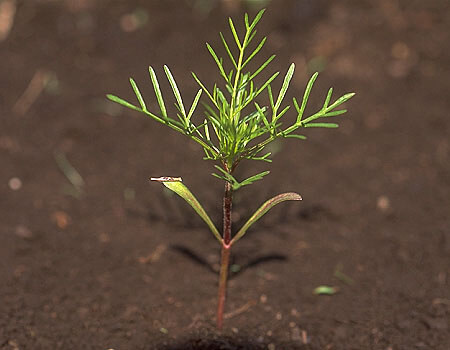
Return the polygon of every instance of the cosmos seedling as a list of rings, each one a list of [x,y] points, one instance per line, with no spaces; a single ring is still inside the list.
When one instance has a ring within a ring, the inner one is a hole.
[[[223,230],[221,234],[204,209],[179,177],[162,177],[150,179],[162,184],[186,200],[189,204],[205,222],[221,246],[221,263],[219,279],[217,318],[217,328],[222,329],[231,247],[242,238],[250,227],[275,205],[288,200],[302,200],[301,195],[292,192],[280,194],[263,203],[236,234],[232,235],[231,228],[232,198],[234,192],[263,178],[269,171],[262,172],[240,181],[233,175],[237,166],[244,160],[271,162],[271,152],[264,152],[266,146],[277,139],[288,138],[307,139],[297,132],[301,129],[313,127],[330,128],[338,127],[337,123],[329,122],[329,118],[344,114],[347,110],[338,108],[352,97],[354,93],[345,94],[332,103],[332,88],[330,88],[321,109],[311,115],[305,116],[305,108],[318,73],[313,74],[308,82],[301,102],[293,98],[292,105],[283,103],[296,66],[292,63],[286,73],[280,90],[276,93],[272,90],[271,83],[278,77],[279,72],[273,73],[260,84],[256,82],[265,71],[276,55],[269,56],[256,70],[250,70],[250,64],[255,56],[259,53],[266,41],[265,37],[254,46],[256,27],[264,12],[262,9],[251,22],[247,14],[244,19],[245,29],[244,33],[239,35],[231,18],[229,18],[229,25],[234,46],[229,45],[224,35],[219,33],[228,61],[228,67],[210,45],[206,44],[207,48],[218,68],[221,78],[224,82],[224,88],[220,88],[218,82],[210,89],[192,72],[192,76],[199,86],[198,92],[190,106],[185,106],[180,91],[172,74],[168,67],[164,65],[164,71],[172,90],[177,111],[174,116],[169,114],[154,69],[149,66],[149,73],[159,107],[159,112],[150,112],[135,81],[130,77],[130,83],[140,105],[135,105],[113,95],[106,95],[109,99],[131,109],[142,113],[197,142],[203,148],[205,155],[203,159],[213,161],[216,172],[211,175],[225,182],[223,201]],[[283,116],[292,108],[296,116],[294,122],[285,126]],[[202,103],[204,107],[204,117],[198,121],[198,105],[202,97],[206,97]],[[268,101],[264,104],[258,101],[264,93]]]

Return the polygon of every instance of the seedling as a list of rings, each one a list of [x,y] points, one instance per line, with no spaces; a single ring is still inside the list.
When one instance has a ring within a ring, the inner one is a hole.
[[[302,200],[301,195],[292,192],[280,194],[268,200],[254,213],[237,233],[233,236],[231,230],[232,197],[234,192],[263,178],[269,171],[262,172],[240,181],[233,175],[237,166],[244,160],[271,162],[271,152],[263,153],[265,147],[275,140],[285,138],[307,139],[302,135],[297,133],[299,129],[312,127],[337,128],[338,124],[330,122],[328,118],[344,114],[346,109],[336,109],[352,97],[355,93],[348,93],[331,103],[333,89],[330,88],[322,106],[318,111],[305,117],[305,108],[318,73],[313,74],[308,83],[301,101],[293,98],[292,102],[296,116],[294,122],[285,126],[282,118],[292,107],[283,103],[296,66],[292,63],[286,73],[281,88],[276,95],[270,86],[280,72],[274,72],[259,85],[256,81],[274,59],[275,55],[270,56],[256,70],[250,71],[249,66],[253,59],[260,51],[266,41],[265,36],[257,45],[252,45],[255,38],[256,26],[264,13],[262,9],[251,22],[247,14],[244,19],[245,31],[240,36],[231,18],[229,18],[232,39],[236,47],[230,46],[224,35],[219,34],[229,61],[228,67],[211,46],[206,44],[208,50],[217,65],[221,77],[224,81],[224,90],[217,83],[210,89],[193,73],[191,74],[200,87],[190,107],[185,106],[180,91],[172,74],[168,67],[164,66],[165,74],[170,84],[174,96],[176,111],[175,116],[169,115],[157,77],[153,68],[149,66],[149,73],[159,107],[159,112],[150,112],[135,81],[130,77],[130,82],[139,103],[135,105],[113,95],[106,95],[109,99],[124,106],[142,113],[197,142],[203,148],[205,155],[204,159],[213,161],[217,171],[211,175],[224,181],[225,185],[223,200],[223,230],[221,234],[196,198],[179,177],[159,177],[150,179],[159,182],[186,200],[205,222],[221,246],[221,263],[219,279],[217,318],[217,328],[222,329],[231,247],[244,236],[249,228],[267,212],[276,205],[287,200]],[[198,123],[195,118],[200,99],[206,95],[206,101],[202,101],[204,108],[204,117]],[[269,98],[264,105],[259,101],[264,92]]]

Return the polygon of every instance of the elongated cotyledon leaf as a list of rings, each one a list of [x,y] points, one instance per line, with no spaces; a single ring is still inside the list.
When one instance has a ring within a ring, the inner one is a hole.
[[[293,200],[298,201],[303,199],[299,194],[291,192],[280,194],[266,201],[252,216],[243,226],[232,240],[230,244],[232,244],[239,240],[247,232],[248,228],[258,220],[266,213],[272,208],[276,205],[284,201]]]
[[[219,232],[210,218],[204,209],[192,193],[183,183],[181,177],[160,177],[158,178],[151,178],[152,182],[153,181],[161,182],[164,186],[168,188],[184,199],[197,213],[205,222],[208,226],[216,238],[222,245],[222,238]]]

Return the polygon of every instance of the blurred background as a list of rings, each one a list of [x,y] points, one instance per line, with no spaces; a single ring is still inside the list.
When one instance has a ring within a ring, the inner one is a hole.
[[[350,340],[356,347],[371,344],[380,349],[401,349],[404,345],[447,350],[448,304],[450,177],[449,99],[450,83],[450,7],[448,0],[159,0],[0,0],[0,267],[0,349],[80,346],[98,349],[126,344],[137,348],[211,326],[215,304],[216,274],[205,272],[203,264],[215,269],[219,256],[214,240],[183,203],[147,180],[149,176],[181,176],[220,226],[222,183],[210,175],[213,164],[202,160],[202,148],[143,116],[105,100],[108,92],[134,102],[135,98],[127,79],[134,76],[152,111],[158,111],[146,67],[153,65],[169,101],[169,85],[164,81],[162,66],[168,64],[188,105],[198,89],[190,71],[194,71],[209,87],[219,78],[214,63],[204,46],[207,41],[225,58],[218,31],[231,40],[226,17],[232,16],[240,29],[245,11],[252,16],[263,7],[268,8],[258,29],[258,37],[269,37],[254,67],[274,52],[277,56],[266,74],[279,70],[283,76],[292,61],[297,67],[287,98],[300,97],[311,74],[320,72],[307,112],[315,112],[332,85],[336,96],[356,91],[337,130],[307,130],[308,141],[290,140],[270,145],[275,158],[272,164],[243,163],[237,177],[249,176],[268,168],[272,172],[264,181],[236,193],[234,221],[237,229],[258,205],[268,197],[284,191],[298,191],[304,198],[302,205],[274,209],[236,250],[236,271],[264,256],[282,257],[245,271],[230,285],[230,310],[250,305],[233,319],[232,336],[247,330],[260,346],[285,342],[299,346],[309,343],[312,348],[344,349]],[[311,290],[319,284],[337,285],[341,292],[327,300],[312,296]],[[335,276],[342,267],[355,283],[352,287]]]

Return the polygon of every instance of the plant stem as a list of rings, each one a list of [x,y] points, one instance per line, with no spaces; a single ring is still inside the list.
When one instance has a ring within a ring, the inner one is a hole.
[[[231,240],[231,222],[232,200],[232,187],[230,183],[226,181],[225,185],[225,189],[223,201],[223,238],[221,254],[221,263],[219,281],[218,301],[217,316],[217,326],[220,331],[223,325],[223,315],[225,306],[227,282],[230,256],[231,248],[230,244]]]
[[[231,222],[232,200],[232,186],[230,182],[226,181],[225,184],[225,188],[223,202],[223,238],[224,246],[228,246],[231,240]]]
[[[226,295],[227,280],[228,276],[229,260],[231,248],[230,246],[226,247],[225,244],[222,248],[221,259],[220,275],[219,282],[218,303],[217,314],[217,328],[221,331],[223,324],[223,317],[225,305]]]

